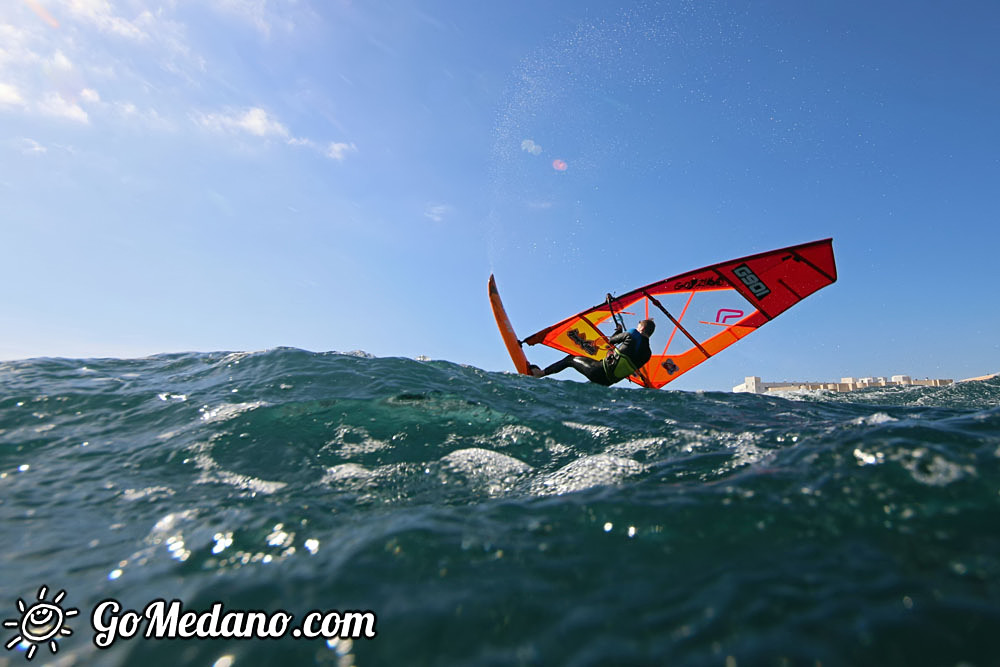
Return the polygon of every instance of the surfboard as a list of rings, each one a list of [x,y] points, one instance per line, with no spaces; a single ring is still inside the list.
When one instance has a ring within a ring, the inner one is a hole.
[[[528,362],[505,310],[496,286],[495,277],[491,274],[489,281],[489,296],[494,316],[503,341],[518,373],[526,375],[531,375]]]

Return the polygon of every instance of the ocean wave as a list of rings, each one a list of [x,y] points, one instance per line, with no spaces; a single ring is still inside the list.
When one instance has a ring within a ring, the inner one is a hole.
[[[60,659],[107,664],[213,662],[225,653],[238,665],[287,660],[336,664],[345,655],[359,664],[725,664],[728,655],[741,664],[926,664],[926,656],[988,665],[994,654],[991,627],[1000,617],[1000,540],[989,529],[1000,517],[1000,381],[784,398],[707,392],[623,390],[492,373],[454,363],[280,349],[255,352],[162,355],[133,360],[34,360],[0,363],[0,518],[17,539],[5,541],[0,568],[13,600],[35,594],[41,584],[65,589],[81,610],[111,595],[134,606],[167,595],[205,609],[216,598],[247,608],[286,609],[294,613],[335,606],[377,611],[380,637],[351,646],[289,641],[244,644],[132,642],[98,654],[80,624],[60,648]]]

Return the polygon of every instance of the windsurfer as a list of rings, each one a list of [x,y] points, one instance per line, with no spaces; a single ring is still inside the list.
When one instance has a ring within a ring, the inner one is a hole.
[[[655,323],[650,318],[639,322],[636,328],[626,331],[619,325],[613,335],[608,340],[615,348],[602,360],[597,360],[586,357],[569,355],[542,370],[533,364],[530,369],[533,376],[542,377],[558,373],[567,368],[572,367],[585,376],[589,381],[606,386],[609,386],[636,373],[649,361],[651,354],[649,339],[655,328]]]

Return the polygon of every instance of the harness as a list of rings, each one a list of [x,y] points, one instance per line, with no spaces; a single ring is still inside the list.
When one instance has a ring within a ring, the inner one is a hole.
[[[602,362],[604,370],[609,380],[615,382],[622,380],[637,372],[638,368],[633,360],[639,350],[641,335],[637,330],[633,329],[628,332],[631,344],[626,346],[624,341],[619,346],[612,349]]]

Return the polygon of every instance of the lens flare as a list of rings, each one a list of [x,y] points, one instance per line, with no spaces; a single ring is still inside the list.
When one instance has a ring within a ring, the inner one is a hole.
[[[59,22],[36,0],[24,0],[25,4],[31,9],[45,22],[51,27],[55,29],[59,29]]]
[[[568,168],[568,163],[561,159],[555,159],[552,163],[553,169],[560,172],[565,172]]]
[[[530,139],[524,139],[521,144],[522,150],[529,153],[533,155],[540,155],[542,151],[542,147]]]

